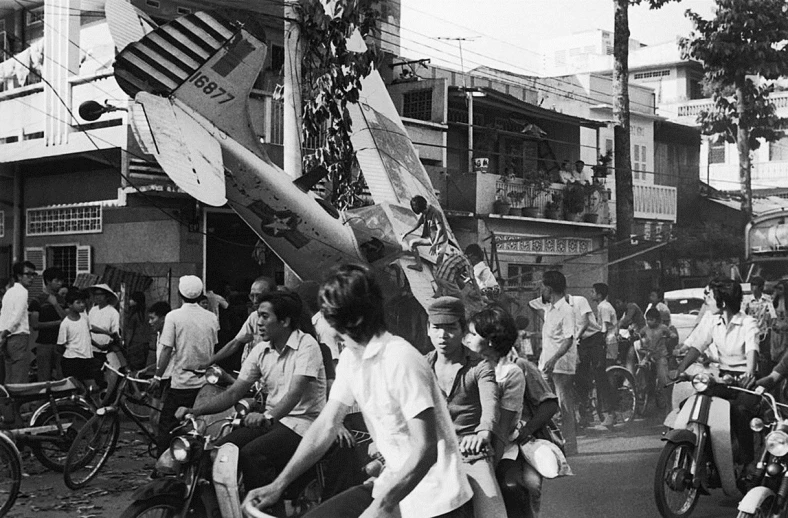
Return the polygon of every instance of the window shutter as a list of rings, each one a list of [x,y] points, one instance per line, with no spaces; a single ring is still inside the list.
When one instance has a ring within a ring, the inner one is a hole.
[[[92,248],[88,245],[78,245],[76,255],[76,271],[77,275],[84,273],[90,274],[92,271]]]
[[[46,252],[44,247],[30,247],[29,248],[25,248],[24,255],[26,261],[29,261],[34,264],[39,275],[34,278],[31,285],[28,290],[31,297],[39,296],[43,291],[43,278],[41,274],[46,267]]]

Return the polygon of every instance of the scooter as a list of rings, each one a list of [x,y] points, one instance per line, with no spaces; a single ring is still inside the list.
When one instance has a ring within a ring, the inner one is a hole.
[[[654,483],[654,489],[656,504],[661,515],[666,518],[678,518],[690,516],[701,494],[709,494],[709,489],[722,488],[725,495],[736,496],[741,494],[737,482],[737,475],[731,438],[730,403],[724,396],[732,393],[726,391],[739,391],[764,397],[760,391],[751,391],[732,385],[733,379],[723,378],[722,386],[709,373],[702,372],[692,377],[692,386],[696,393],[686,400],[675,418],[672,429],[661,439],[666,442],[657,464]]]
[[[774,397],[768,393],[763,393],[771,405],[773,421],[768,427],[760,418],[751,419],[750,427],[753,431],[770,430],[765,440],[766,446],[757,466],[757,470],[764,473],[760,484],[750,489],[738,505],[738,518],[764,517],[779,518],[788,516],[788,478],[785,473],[788,469],[788,420],[784,417],[787,413],[788,405],[777,403]]]

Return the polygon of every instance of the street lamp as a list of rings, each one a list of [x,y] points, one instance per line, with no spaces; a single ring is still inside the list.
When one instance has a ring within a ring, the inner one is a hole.
[[[118,111],[129,111],[123,107],[112,106],[105,101],[103,105],[93,100],[89,100],[80,104],[78,111],[80,117],[84,120],[91,122],[98,120],[103,114]]]

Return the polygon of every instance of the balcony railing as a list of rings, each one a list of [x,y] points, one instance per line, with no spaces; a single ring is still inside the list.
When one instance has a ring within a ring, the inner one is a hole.
[[[635,219],[643,219],[667,221],[675,222],[677,213],[677,189],[674,187],[657,185],[634,184],[633,189],[634,215]]]

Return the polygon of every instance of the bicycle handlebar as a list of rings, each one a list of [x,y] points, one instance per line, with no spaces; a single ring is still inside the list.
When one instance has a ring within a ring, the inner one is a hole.
[[[261,511],[255,506],[253,502],[250,501],[243,505],[243,513],[254,518],[276,518],[273,516],[265,513]]]
[[[113,367],[109,363],[104,363],[102,369],[110,370],[117,375],[125,378],[129,380],[129,381],[146,384],[150,384],[150,380],[146,379],[136,378],[126,373],[121,372]]]

